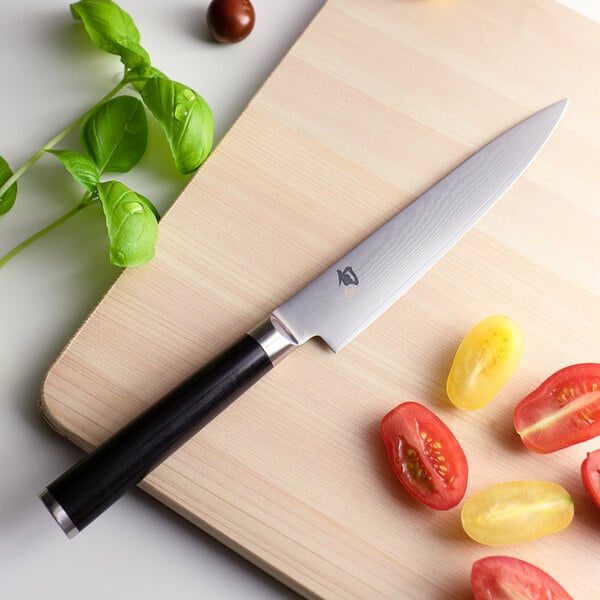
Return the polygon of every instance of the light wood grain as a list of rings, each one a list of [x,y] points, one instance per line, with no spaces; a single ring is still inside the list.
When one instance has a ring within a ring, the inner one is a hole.
[[[579,478],[580,461],[600,442],[589,442],[547,457],[525,451],[511,427],[512,409],[519,399],[559,367],[578,362],[600,360],[600,255],[598,237],[600,230],[600,27],[549,0],[330,0],[161,222],[158,254],[149,266],[125,271],[51,368],[42,389],[43,413],[57,430],[86,449],[93,447],[260,320],[286,298],[485,143],[526,116],[566,96],[572,100],[567,113],[548,145],[523,177],[473,231],[389,311],[337,356],[316,340],[299,349],[154,472],[141,487],[307,597],[335,599],[406,598],[440,600],[468,598],[470,564],[479,557],[500,552],[531,561],[550,572],[579,600],[595,600],[600,539],[599,513],[586,496]],[[467,539],[460,528],[459,509],[440,514],[416,505],[393,479],[378,433],[379,420],[392,407],[406,399],[421,402],[435,410],[457,434],[471,463],[468,495],[490,483],[518,479],[549,479],[564,485],[575,498],[576,518],[566,532],[507,549],[486,548]],[[522,324],[526,346],[520,370],[488,407],[471,414],[452,409],[444,395],[445,377],[458,342],[473,324],[493,313],[506,313]]]

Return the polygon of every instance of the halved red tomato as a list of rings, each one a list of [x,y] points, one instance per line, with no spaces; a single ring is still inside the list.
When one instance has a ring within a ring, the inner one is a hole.
[[[489,556],[474,562],[471,573],[471,587],[476,600],[513,600],[517,599],[530,600],[573,600],[560,584],[541,569],[528,562],[516,558],[505,556]]]
[[[558,371],[552,375],[519,403],[515,409],[513,417],[514,425],[526,447],[538,453],[549,453],[592,438],[600,434],[600,363],[586,363],[569,366]]]
[[[429,507],[438,510],[447,510],[457,505],[463,498],[466,490],[468,474],[468,467],[465,455],[459,443],[448,427],[431,410],[420,404],[413,402],[407,402],[399,405],[386,414],[381,422],[380,430],[392,468],[396,476],[409,493],[420,502]]]
[[[583,462],[581,466],[581,472],[582,480],[586,489],[598,507],[600,507],[600,449],[599,449],[587,454],[587,458]]]

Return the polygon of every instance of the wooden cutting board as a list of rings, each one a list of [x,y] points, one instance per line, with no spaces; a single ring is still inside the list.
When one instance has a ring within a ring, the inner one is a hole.
[[[388,312],[336,356],[317,340],[296,351],[143,482],[145,490],[308,598],[449,600],[467,598],[472,560],[498,552],[530,561],[551,572],[578,600],[597,599],[596,576],[600,551],[600,512],[586,496],[578,474],[581,461],[600,441],[592,441],[549,456],[536,456],[524,448],[511,427],[514,404],[549,375],[567,364],[600,360],[600,70],[600,26],[548,0],[329,0],[162,221],[157,256],[148,267],[126,270],[47,373],[41,402],[46,419],[62,434],[84,448],[91,449],[260,320],[286,298],[492,138],[535,111],[567,96],[572,100],[565,118],[534,164],[479,225]],[[576,516],[568,530],[527,544],[491,549],[469,540],[461,530],[459,508],[441,514],[417,505],[393,478],[377,431],[381,417],[394,406],[410,399],[432,408],[456,433],[471,463],[467,496],[489,484],[509,480],[548,479],[564,485],[574,497]],[[476,322],[496,312],[509,315],[522,325],[526,345],[520,369],[489,406],[468,414],[453,408],[444,395],[445,381],[457,343]]]

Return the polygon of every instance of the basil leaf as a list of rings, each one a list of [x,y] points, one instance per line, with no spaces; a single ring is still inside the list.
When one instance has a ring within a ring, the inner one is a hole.
[[[95,45],[102,50],[113,54],[120,55],[122,50],[121,45],[128,42],[140,43],[140,34],[131,17],[111,0],[82,0],[70,5],[73,18],[81,20],[87,32]]]
[[[6,213],[11,209],[15,202],[17,193],[17,184],[15,181],[0,198],[0,216]],[[0,187],[13,175],[13,173],[5,159],[0,156]]]
[[[156,210],[148,199],[132,190],[118,181],[99,182],[97,190],[104,211],[108,232],[110,247],[110,262],[116,265],[124,267],[141,265],[146,263],[152,259],[158,235],[158,226],[156,216]]]
[[[142,66],[136,68],[130,72],[129,80],[131,84],[140,94],[149,79],[156,77],[169,78],[164,73],[152,66]]]
[[[197,169],[206,158],[212,148],[214,132],[214,123],[212,113],[208,105],[203,98],[183,84],[176,82],[165,77],[154,77],[147,80],[141,91],[142,99],[160,124],[166,134],[177,169],[182,173],[189,173]]]
[[[138,43],[132,40],[122,40],[119,42],[115,42],[119,54],[123,63],[129,70],[134,71],[142,69],[148,69],[151,65],[149,56],[145,49]]]
[[[99,181],[99,176],[97,168],[92,161],[78,152],[67,150],[46,150],[51,154],[57,157],[63,164],[72,177],[76,181],[89,191],[94,191]]]
[[[100,174],[107,172],[127,172],[137,164],[145,152],[148,140],[148,127],[146,113],[141,102],[132,96],[119,96],[99,106],[83,123],[81,129],[81,143],[85,154],[96,166]]]

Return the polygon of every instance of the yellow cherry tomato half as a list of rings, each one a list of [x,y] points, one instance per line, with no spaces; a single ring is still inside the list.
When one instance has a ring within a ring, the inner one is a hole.
[[[483,544],[493,546],[503,546],[532,540],[562,530],[570,524],[574,514],[573,500],[567,491],[556,483],[541,481],[517,481],[497,484],[485,488],[471,496],[463,505],[461,512],[461,520],[465,533],[474,540]]]
[[[501,315],[495,315],[485,319],[473,327],[467,334],[457,349],[447,380],[446,390],[449,398],[454,405],[463,410],[472,410],[482,408],[493,398],[510,378],[518,367],[523,350],[523,336],[519,325],[509,317]]]

